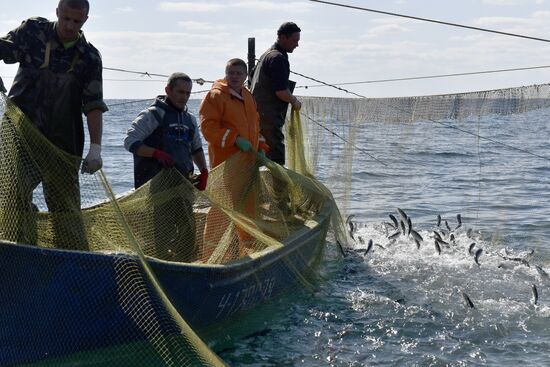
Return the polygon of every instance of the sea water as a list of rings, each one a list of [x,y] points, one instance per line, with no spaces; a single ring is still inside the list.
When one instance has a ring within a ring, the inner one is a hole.
[[[346,256],[342,258],[334,243],[328,242],[320,270],[320,279],[314,290],[299,289],[274,301],[265,317],[265,328],[218,352],[225,361],[234,366],[502,366],[550,366],[550,280],[546,274],[550,272],[550,111],[546,109],[511,116],[489,117],[481,120],[453,122],[453,126],[471,132],[467,133],[429,121],[406,124],[365,124],[359,128],[354,144],[369,154],[356,150],[352,176],[351,202],[345,216],[353,214],[354,232],[345,247]],[[131,122],[151,101],[110,100],[110,111],[104,115],[104,170],[116,194],[133,188],[133,158],[123,147],[123,139]],[[398,206],[411,217],[413,226],[424,239],[419,249],[410,237],[400,235],[394,242],[387,238],[395,231],[388,225],[390,213],[399,219]],[[454,242],[447,238],[439,254],[435,248],[433,230],[442,231],[445,219],[455,235]],[[319,164],[319,178],[322,182],[340,158],[337,153],[321,157]],[[483,251],[477,262],[467,249],[472,244]],[[190,100],[189,110],[197,115],[199,100]],[[331,186],[337,202],[345,195],[340,189]],[[539,299],[534,305],[533,284],[537,288]],[[373,249],[365,253],[369,239],[374,241]],[[462,225],[457,229],[457,214],[461,215]],[[472,301],[474,308],[469,307],[464,294]],[[444,220],[437,226],[437,214]]]

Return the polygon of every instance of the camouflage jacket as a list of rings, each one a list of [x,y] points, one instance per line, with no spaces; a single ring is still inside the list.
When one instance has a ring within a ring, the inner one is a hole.
[[[11,31],[5,36],[0,38],[0,58],[7,64],[19,63],[21,67],[35,68],[39,69],[45,60],[46,44],[51,40],[51,50],[49,68],[52,72],[63,73],[69,70],[78,51],[78,61],[73,68],[82,87],[82,110],[85,114],[92,110],[98,109],[104,112],[109,110],[103,100],[102,73],[102,62],[100,53],[96,48],[86,41],[84,34],[80,31],[80,38],[74,46],[66,49],[60,41],[56,32],[57,23],[48,21],[47,19],[37,17],[26,20],[17,28]],[[24,93],[34,93],[31,89]]]

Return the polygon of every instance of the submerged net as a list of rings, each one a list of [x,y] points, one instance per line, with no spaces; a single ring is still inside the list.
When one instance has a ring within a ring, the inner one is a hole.
[[[65,154],[46,139],[11,101],[4,99],[0,136],[0,287],[2,294],[0,305],[0,365],[96,365],[137,366],[211,366],[224,364],[200,338],[210,343],[216,338],[225,338],[226,331],[220,325],[297,284],[310,287],[321,254],[330,221],[342,227],[330,192],[305,171],[305,162],[297,172],[258,159],[255,153],[237,154],[211,172],[208,189],[202,193],[174,169],[166,169],[139,189],[115,198],[108,181],[101,171],[93,175],[80,175],[81,158]]]

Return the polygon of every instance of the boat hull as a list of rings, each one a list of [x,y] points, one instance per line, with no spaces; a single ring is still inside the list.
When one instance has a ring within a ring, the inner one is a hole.
[[[41,248],[0,242],[0,288],[2,292],[0,303],[0,366],[24,364],[122,345],[143,342],[148,337],[135,321],[131,306],[133,300],[120,289],[121,267],[134,267],[141,275],[144,271],[137,258],[123,254],[109,254]],[[307,283],[322,253],[328,225],[328,215],[322,215],[316,226],[299,230],[280,248],[270,249],[227,265],[201,265],[169,262],[148,258],[148,262],[165,293],[180,314],[200,336],[213,326],[227,321],[275,297],[300,282]],[[150,295],[151,311],[159,314],[166,313],[158,296],[145,284],[146,292]],[[177,325],[171,325],[171,317],[159,317],[165,324],[162,329],[178,332]]]

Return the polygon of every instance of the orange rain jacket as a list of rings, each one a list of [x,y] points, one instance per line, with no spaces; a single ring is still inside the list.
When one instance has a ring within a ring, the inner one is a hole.
[[[199,111],[201,126],[201,132],[208,143],[209,161],[212,169],[240,150],[235,145],[235,141],[238,136],[249,140],[255,150],[267,152],[269,148],[260,132],[259,117],[255,101],[251,93],[243,87],[241,96],[230,88],[225,80],[221,79],[216,81],[202,102]]]

